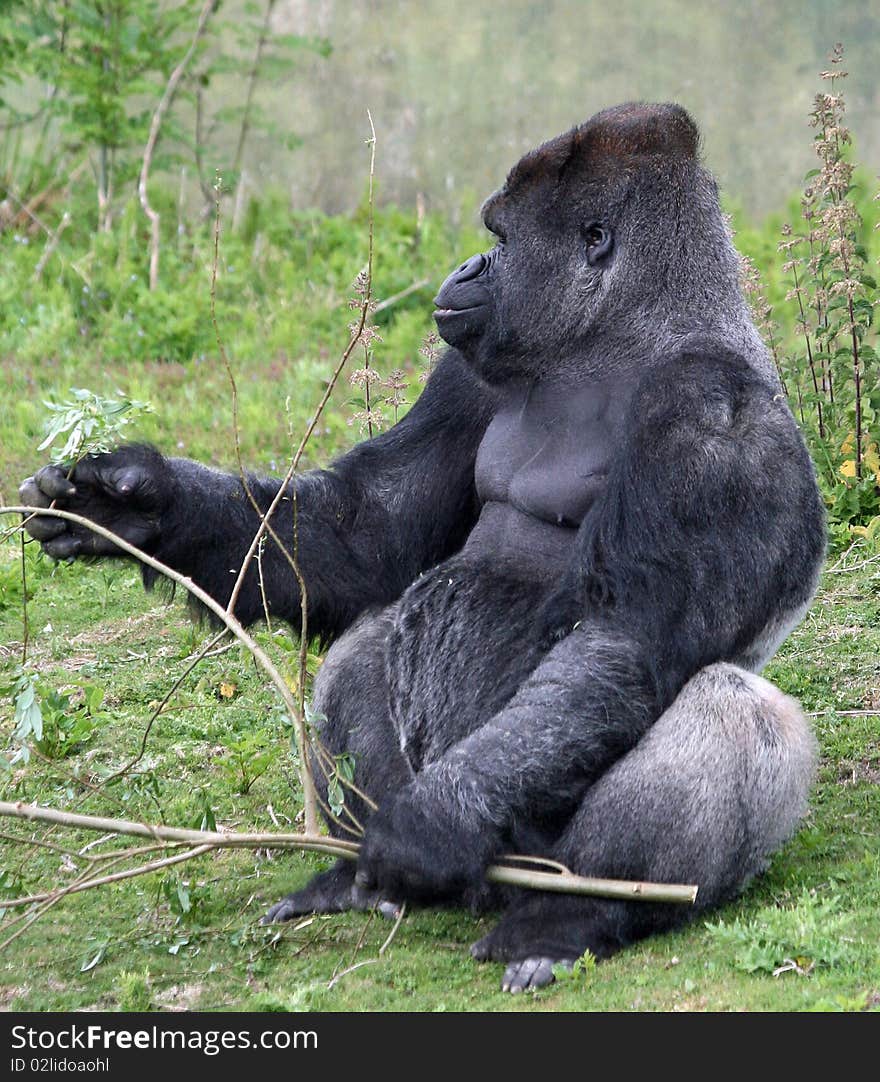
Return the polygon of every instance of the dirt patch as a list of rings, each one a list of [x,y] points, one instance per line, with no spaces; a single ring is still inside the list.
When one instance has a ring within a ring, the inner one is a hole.
[[[17,999],[26,999],[30,989],[26,986],[0,986],[0,1012],[7,1012],[11,1010],[10,1004]]]
[[[837,779],[841,784],[849,786],[866,782],[872,784],[880,784],[880,765],[874,762],[855,760],[841,760],[837,765]]]
[[[204,989],[203,984],[184,984],[180,985],[174,985],[152,996],[154,1005],[164,1010],[175,1012],[182,1012],[196,1009]]]

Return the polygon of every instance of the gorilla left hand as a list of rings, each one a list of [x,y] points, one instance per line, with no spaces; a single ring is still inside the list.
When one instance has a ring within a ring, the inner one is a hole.
[[[501,836],[493,825],[466,822],[439,805],[414,781],[370,817],[360,852],[356,877],[357,885],[396,900],[414,900],[458,896],[469,886],[479,883],[487,866],[498,850]]]

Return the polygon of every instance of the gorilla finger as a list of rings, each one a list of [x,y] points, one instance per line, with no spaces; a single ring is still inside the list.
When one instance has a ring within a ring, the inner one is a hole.
[[[380,915],[385,919],[391,921],[397,920],[401,916],[402,906],[396,903],[387,900],[383,900],[378,903],[377,908]]]
[[[51,501],[45,495],[39,487],[36,481],[36,478],[32,476],[25,479],[20,485],[18,490],[20,498],[23,504],[30,506],[47,507]]]
[[[489,960],[491,956],[490,936],[486,936],[471,945],[470,950],[471,957],[480,964]]]
[[[66,532],[62,536],[43,542],[43,549],[51,557],[59,560],[70,559],[81,553],[83,545],[81,539]]]
[[[66,524],[61,519],[49,517],[26,516],[23,521],[27,532],[33,537],[40,541],[48,540],[63,532],[66,528]],[[47,507],[51,502],[39,485],[36,477],[30,477],[24,480],[19,487],[19,495],[24,505],[34,507]]]
[[[33,479],[43,494],[51,500],[62,500],[69,499],[76,494],[76,487],[68,478],[64,470],[56,466],[46,466],[37,471]]]
[[[34,516],[25,516],[23,523],[28,534],[40,542],[46,542],[65,532],[68,526],[62,519],[45,516]]]
[[[388,900],[383,893],[365,889],[356,883],[350,889],[350,899],[351,907],[360,911],[368,911],[375,908],[383,918],[393,920],[399,916],[401,908],[399,904]]]
[[[150,478],[146,470],[137,466],[131,466],[112,471],[108,474],[106,479],[118,494],[127,497],[136,491],[145,487]]]
[[[377,884],[376,877],[372,870],[365,867],[359,867],[355,877],[355,885],[365,891],[370,891],[376,888]]]

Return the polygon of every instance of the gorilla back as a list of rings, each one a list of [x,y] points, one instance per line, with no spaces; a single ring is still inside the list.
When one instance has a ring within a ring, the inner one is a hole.
[[[297,481],[298,557],[308,586],[309,626],[332,643],[314,689],[322,739],[332,753],[354,757],[357,784],[379,804],[376,813],[353,797],[351,806],[366,828],[357,869],[342,863],[271,908],[267,920],[407,899],[507,906],[501,922],[472,952],[477,959],[507,962],[502,986],[514,992],[548,983],[554,963],[570,963],[588,949],[600,958],[737,894],[795,828],[806,806],[814,756],[813,737],[797,706],[757,674],[811,601],[824,553],[824,517],[811,463],[738,287],[737,258],[721,216],[715,183],[699,162],[696,126],[678,106],[633,104],[610,109],[525,156],[482,210],[497,244],[450,275],[437,294],[435,320],[450,347],[409,414],[394,428]],[[223,601],[259,522],[237,478],[141,446],[80,462],[70,477],[48,466],[21,486],[29,504],[66,506],[129,536]],[[487,864],[508,850],[550,856],[582,874],[699,883],[697,909],[536,893],[500,896],[483,881]],[[262,588],[272,613],[298,623],[298,585],[278,544],[291,545],[289,515],[277,513],[262,562]],[[115,554],[96,534],[52,520],[34,519],[28,527],[51,555]],[[247,622],[262,614],[260,582],[250,569],[236,611]],[[279,482],[250,478],[258,502],[268,508]]]

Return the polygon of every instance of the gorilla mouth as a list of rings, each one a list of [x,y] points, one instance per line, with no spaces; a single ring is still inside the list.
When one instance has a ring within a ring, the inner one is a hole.
[[[435,319],[443,319],[475,312],[486,306],[482,304],[461,308],[439,308],[434,310],[433,315]]]

